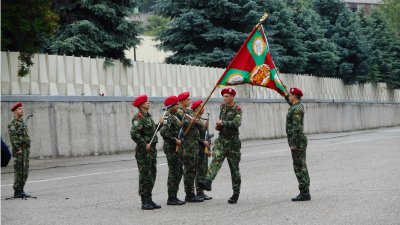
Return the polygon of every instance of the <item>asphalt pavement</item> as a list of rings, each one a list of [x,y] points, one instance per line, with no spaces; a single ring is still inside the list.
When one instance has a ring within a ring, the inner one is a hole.
[[[13,171],[12,164],[1,170],[1,224],[30,225],[53,225],[76,224],[80,225],[137,224],[300,224],[400,224],[400,127],[364,131],[308,135],[307,161],[310,174],[312,200],[308,202],[291,202],[290,199],[298,194],[297,181],[294,174],[290,152],[286,139],[246,141],[242,143],[242,160],[240,164],[242,179],[242,189],[238,203],[234,205],[227,204],[227,200],[232,194],[229,168],[226,161],[213,184],[213,190],[206,193],[214,199],[201,203],[192,203],[181,206],[167,206],[167,178],[168,168],[164,154],[159,152],[158,157],[157,178],[153,193],[153,200],[162,205],[162,209],[150,211],[140,210],[140,198],[138,194],[138,171],[133,152],[113,155],[37,160],[31,160],[29,178],[25,190],[38,198],[25,200],[4,200],[12,195]],[[178,195],[184,200],[183,180]]]

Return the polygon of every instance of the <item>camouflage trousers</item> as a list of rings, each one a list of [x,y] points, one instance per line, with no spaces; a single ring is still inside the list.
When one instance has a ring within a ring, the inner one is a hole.
[[[210,167],[207,174],[206,179],[211,181],[214,180],[218,172],[222,165],[225,158],[227,159],[231,174],[232,186],[233,192],[236,194],[240,194],[241,178],[239,167],[239,165],[241,158],[241,154],[240,150],[241,146],[241,142],[238,136],[234,136],[230,137],[222,138],[220,137],[216,139],[212,154],[213,158],[211,162]]]
[[[139,173],[139,190],[138,192],[141,197],[142,202],[147,201],[152,199],[152,191],[155,183],[157,170],[156,163],[157,165],[157,154],[155,144],[153,144],[150,151],[148,153],[144,147],[136,147],[136,151],[135,156],[137,162]]]
[[[197,184],[199,180],[204,180],[206,177],[207,172],[208,168],[208,157],[204,152],[204,147],[203,145],[199,145],[199,150],[197,164],[196,183],[196,190],[197,194],[203,194],[204,192],[204,190],[198,187]]]
[[[184,151],[183,155],[184,173],[184,181],[185,193],[189,194],[193,194],[194,192],[194,186],[195,184],[197,164],[199,147],[198,140],[188,139],[184,141],[183,147]]]
[[[168,197],[177,197],[177,193],[179,189],[179,185],[181,181],[183,174],[183,161],[182,148],[177,154],[176,149],[176,145],[168,145],[164,144],[163,148],[167,158],[168,166],[169,169],[168,174],[167,186],[168,188]]]
[[[294,171],[298,181],[299,185],[299,189],[301,193],[308,192],[309,192],[310,180],[306,163],[306,148],[307,144],[303,144],[302,147],[294,150],[291,150],[291,155],[292,155]]]
[[[29,157],[30,153],[29,149],[24,149],[20,155],[14,154],[14,183],[13,187],[14,191],[23,191],[25,185],[28,177],[29,171]],[[16,152],[15,150],[14,153]]]

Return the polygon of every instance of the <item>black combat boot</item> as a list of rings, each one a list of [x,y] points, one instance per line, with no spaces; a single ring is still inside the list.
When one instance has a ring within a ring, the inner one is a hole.
[[[19,190],[15,190],[14,193],[14,198],[22,198],[26,196],[22,195],[22,191]]]
[[[239,194],[237,193],[235,194],[234,194],[228,199],[228,203],[232,204],[236,204],[238,200],[239,196]]]
[[[197,193],[197,196],[200,197],[201,197],[205,200],[211,200],[212,198],[212,197],[205,195],[207,194],[201,193]]]
[[[180,200],[176,197],[169,197],[167,201],[167,205],[182,205],[186,203],[186,202]]]
[[[162,207],[153,201],[151,199],[149,202],[153,207],[155,209],[159,209]]]
[[[207,180],[199,180],[197,184],[199,188],[209,191],[211,191],[212,187],[211,186],[211,181]]]
[[[193,193],[188,193],[190,194],[186,194],[185,201],[188,202],[194,202],[192,203],[198,202],[202,202],[205,200],[201,197],[197,196]]]
[[[142,210],[153,210],[154,208],[154,207],[151,203],[151,201],[147,200],[146,201],[142,201]]]
[[[310,193],[308,192],[300,192],[300,193],[297,197],[290,199],[293,201],[310,201],[311,199]]]

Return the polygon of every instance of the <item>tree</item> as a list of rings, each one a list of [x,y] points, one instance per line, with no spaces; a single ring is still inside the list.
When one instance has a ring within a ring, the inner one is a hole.
[[[325,26],[328,30],[325,37],[337,45],[340,60],[336,72],[336,76],[344,80],[345,83],[350,84],[357,82],[357,76],[365,76],[369,70],[368,54],[370,47],[366,40],[365,36],[362,32],[359,19],[357,15],[350,12],[345,3],[339,0],[313,0],[312,5],[314,10],[321,16],[324,21]]]
[[[136,0],[119,1],[93,0],[57,0],[54,5],[60,16],[60,27],[56,37],[49,47],[50,52],[58,54],[74,55],[90,57],[105,57],[107,63],[112,62],[112,59],[117,59],[129,66],[131,65],[131,60],[126,58],[124,51],[133,47],[140,43],[138,36],[142,30],[140,23],[136,21],[131,21],[126,18],[132,15],[136,5]]]
[[[379,10],[373,10],[370,17],[362,17],[361,19],[364,32],[367,37],[372,47],[371,48],[370,55],[371,69],[367,75],[360,77],[359,81],[366,82],[383,82],[387,83],[389,87],[396,88],[400,88],[400,42],[394,32],[390,27],[390,25],[386,19],[384,13]]]
[[[29,67],[33,64],[32,60],[33,54],[41,50],[47,39],[51,37],[55,32],[57,28],[57,14],[52,11],[50,0],[2,0],[1,15],[1,51],[19,51],[20,55],[19,58],[21,62],[20,67],[18,72],[18,76],[26,76],[29,72]]]
[[[257,4],[253,1],[242,0],[234,1],[223,0],[199,1],[192,0],[180,1],[161,0],[157,2],[156,11],[159,15],[172,18],[167,30],[160,33],[156,38],[162,42],[158,47],[163,50],[171,51],[175,53],[166,59],[166,63],[172,63],[196,65],[203,66],[226,67],[242,44],[251,30],[252,26],[256,24],[259,17],[256,8]]]
[[[304,1],[300,1],[298,5],[291,5],[292,8],[296,10],[294,16],[294,21],[304,34],[301,40],[305,46],[305,54],[307,60],[304,67],[305,73],[320,76],[335,77],[339,59],[338,52],[335,44],[330,42],[325,36],[327,29],[323,29],[323,22],[320,16],[313,10],[306,5]],[[293,4],[297,1],[292,1]]]
[[[277,66],[281,72],[290,73],[295,73],[299,74],[305,72],[305,68],[307,61],[305,49],[307,48],[302,40],[305,36],[301,29],[296,24],[293,19],[295,16],[295,11],[287,6],[286,2],[279,0],[270,0],[261,2],[261,6],[258,12],[262,13],[266,11],[270,14],[265,23],[265,28],[268,39],[271,46],[271,53]]]
[[[158,35],[163,31],[167,29],[168,22],[172,21],[168,18],[163,17],[154,15],[149,17],[149,23],[146,27],[146,30],[145,35],[153,36],[157,36]]]
[[[397,36],[400,37],[400,0],[383,0],[383,4],[380,7],[383,12],[383,13],[388,21],[390,26],[394,31]]]

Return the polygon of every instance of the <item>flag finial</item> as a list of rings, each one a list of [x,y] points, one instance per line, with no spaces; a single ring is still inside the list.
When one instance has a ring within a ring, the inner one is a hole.
[[[269,16],[267,12],[265,12],[263,16],[260,18],[259,23],[255,26],[258,28],[268,17]]]

